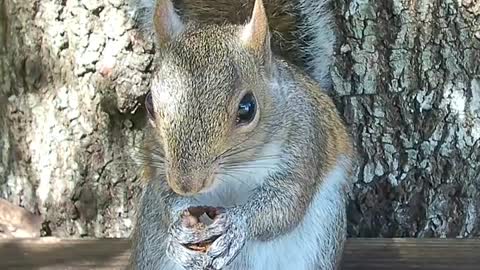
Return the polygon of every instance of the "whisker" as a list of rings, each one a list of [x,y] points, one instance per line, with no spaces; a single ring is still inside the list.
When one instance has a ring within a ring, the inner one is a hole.
[[[264,146],[265,144],[266,143],[262,141],[255,144],[251,145],[247,147],[244,147],[243,143],[244,143],[254,135],[253,133],[252,135],[246,138],[239,143],[233,147],[229,149],[223,153],[223,157],[227,157],[241,153],[245,151],[251,150],[255,148]]]
[[[231,157],[231,156],[240,154],[241,153],[254,149],[258,147],[263,146],[263,144],[259,144],[261,143],[258,144],[243,148],[239,147],[233,148],[231,149],[234,150],[228,153],[223,156],[225,158]]]
[[[246,162],[242,160],[236,160],[234,159],[226,160],[220,163],[221,166],[238,165],[238,164],[245,165],[258,165],[262,166],[264,165],[268,165],[268,162],[275,162],[282,158],[282,156],[278,155],[277,156],[265,157],[261,156],[255,159],[255,163],[249,162],[248,161]]]
[[[225,177],[229,177],[246,185],[246,183],[232,172],[241,172],[252,173],[247,170],[258,169],[270,169],[272,166],[257,164],[245,164],[239,155],[248,151],[259,149],[264,146],[266,142],[262,140],[248,145],[244,144],[260,132],[265,134],[274,136],[278,133],[278,129],[284,126],[282,112],[267,112],[262,115],[263,121],[278,118],[278,121],[271,121],[264,125],[259,126],[256,130],[244,138],[236,145],[224,150],[216,159],[224,158],[220,164],[225,169],[229,172],[221,172],[221,181],[225,181]],[[124,164],[136,166],[146,166],[163,171],[168,161],[166,159],[164,149],[156,136],[147,136],[141,139],[141,146],[130,146],[134,153],[130,160],[120,160],[114,164]],[[275,161],[282,158],[281,155],[265,155],[257,157],[254,161],[265,161],[263,162]]]
[[[241,182],[239,183],[246,185],[246,186],[250,186],[252,185],[248,183],[236,176],[232,174],[224,172],[219,172],[219,174],[222,174],[227,176],[231,178],[236,181]]]
[[[233,172],[233,171],[238,172],[246,172],[250,174],[254,174],[256,173],[251,171],[251,170],[260,169],[271,170],[276,168],[272,166],[270,167],[264,167],[259,166],[255,167],[253,166],[249,167],[243,166],[239,166],[237,167],[228,167],[224,169],[228,170],[227,169]]]
[[[259,156],[259,157],[254,160],[256,161],[273,161],[278,159],[283,157],[282,156],[281,154],[268,154],[270,155],[265,155]],[[226,160],[227,161],[222,161],[221,164],[229,164],[240,163],[244,163],[244,161]]]

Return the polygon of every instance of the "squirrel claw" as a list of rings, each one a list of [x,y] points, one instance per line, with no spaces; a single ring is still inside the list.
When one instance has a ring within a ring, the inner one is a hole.
[[[205,254],[190,250],[181,244],[176,241],[172,239],[168,243],[166,251],[168,256],[174,261],[186,269],[197,270],[203,270],[208,269],[208,265],[209,263]]]
[[[235,226],[231,226],[229,230],[223,235],[214,241],[206,254],[212,258],[211,266],[215,269],[222,269],[226,266],[229,265],[238,254],[244,245],[246,240],[244,228]]]
[[[228,209],[231,211],[223,212],[215,217],[212,224],[205,226],[185,226],[193,224],[191,222],[183,223],[181,218],[173,224],[170,231],[172,237],[168,249],[169,256],[178,263],[187,269],[212,269],[214,270],[221,269],[230,264],[239,253],[246,241],[246,224],[241,215],[237,214],[231,209]],[[213,239],[215,239],[204,252],[197,250],[188,249],[188,245],[193,245]]]

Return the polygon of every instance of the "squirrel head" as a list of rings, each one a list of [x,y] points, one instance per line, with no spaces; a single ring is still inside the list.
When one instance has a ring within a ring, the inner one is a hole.
[[[271,98],[268,94],[273,74],[273,65],[267,17],[261,0],[257,0],[250,20],[244,25],[211,25],[191,23],[184,23],[176,13],[170,0],[157,0],[154,19],[157,46],[159,47],[155,73],[151,88],[146,98],[146,107],[150,121],[163,147],[166,180],[173,191],[183,195],[192,195],[206,191],[213,186],[227,160],[232,164],[247,160],[255,155],[255,144],[267,137],[264,126],[271,107]]]

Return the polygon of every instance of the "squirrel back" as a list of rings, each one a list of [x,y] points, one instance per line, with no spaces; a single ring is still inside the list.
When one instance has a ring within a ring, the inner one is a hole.
[[[335,41],[335,31],[333,25],[333,17],[329,10],[330,0],[300,0],[296,1],[282,0],[263,0],[269,24],[272,42],[271,43],[272,51],[289,62],[301,68],[321,85],[322,89],[327,90],[331,89],[331,82],[329,69],[332,62],[333,48]],[[222,24],[229,23],[241,25],[246,23],[250,18],[255,0],[173,0],[172,2],[177,12],[184,21],[193,21],[205,24]],[[136,0],[137,21],[148,34],[153,34],[154,13],[157,0]]]

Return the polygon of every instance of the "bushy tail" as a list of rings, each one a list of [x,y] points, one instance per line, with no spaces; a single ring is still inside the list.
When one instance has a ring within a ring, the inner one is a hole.
[[[303,16],[303,25],[300,30],[306,40],[303,51],[307,56],[305,70],[316,80],[317,80],[324,89],[331,90],[332,84],[330,73],[330,68],[333,62],[333,55],[336,39],[333,13],[329,6],[331,0],[299,0],[299,6]]]
[[[129,0],[132,12],[132,16],[138,27],[141,32],[145,36],[149,37],[153,37],[154,31],[154,24],[153,26],[154,18],[154,13],[156,4],[156,0]]]

